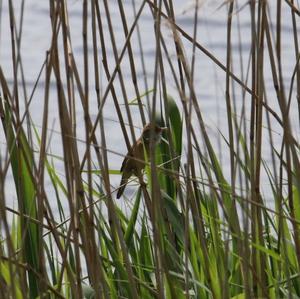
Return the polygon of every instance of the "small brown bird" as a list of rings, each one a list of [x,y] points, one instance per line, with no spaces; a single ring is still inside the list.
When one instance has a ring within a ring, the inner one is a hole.
[[[123,193],[129,179],[133,175],[138,176],[142,174],[142,171],[145,167],[145,162],[144,151],[145,149],[149,157],[150,148],[151,128],[153,126],[154,133],[153,137],[154,144],[158,144],[160,142],[163,130],[167,129],[154,124],[147,124],[144,128],[142,132],[141,136],[133,145],[130,149],[123,161],[120,171],[122,172],[122,176],[119,188],[117,194],[117,199],[119,199]]]

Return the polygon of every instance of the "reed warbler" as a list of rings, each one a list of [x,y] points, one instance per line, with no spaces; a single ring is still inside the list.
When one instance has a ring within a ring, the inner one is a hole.
[[[137,176],[142,175],[142,172],[145,167],[145,158],[144,154],[146,150],[147,156],[149,156],[150,150],[151,128],[153,131],[153,140],[154,144],[158,144],[160,141],[162,136],[162,132],[168,128],[161,127],[155,124],[147,124],[143,129],[142,133],[139,139],[134,143],[125,157],[122,164],[120,171],[122,172],[122,176],[119,188],[117,194],[117,199],[119,199],[123,193],[130,177],[133,175]]]

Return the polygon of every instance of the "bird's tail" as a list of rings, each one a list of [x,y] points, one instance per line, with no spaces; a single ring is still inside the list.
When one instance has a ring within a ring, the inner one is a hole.
[[[128,179],[127,175],[123,173],[119,188],[117,194],[116,198],[119,199],[123,193],[127,184],[128,180]]]

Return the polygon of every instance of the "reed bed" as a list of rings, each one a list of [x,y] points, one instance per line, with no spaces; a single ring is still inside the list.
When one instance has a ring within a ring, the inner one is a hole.
[[[1,146],[0,175],[0,220],[1,236],[0,259],[0,298],[213,298],[300,298],[300,194],[299,131],[300,109],[299,2],[291,0],[275,1],[275,17],[270,12],[269,1],[226,1],[218,8],[227,11],[224,21],[227,37],[223,60],[218,59],[197,38],[201,2],[195,1],[190,9],[193,14],[193,32],[187,32],[177,21],[173,1],[132,1],[133,18],[129,19],[122,0],[113,2],[118,11],[111,12],[111,1],[82,0],[81,33],[82,52],[79,59],[72,45],[72,26],[69,21],[69,1],[57,0],[49,1],[49,47],[35,83],[30,90],[27,86],[22,57],[22,28],[26,1],[21,1],[20,11],[16,12],[14,0],[7,0],[9,24],[2,24],[2,32],[10,36],[12,78],[0,67],[0,112],[3,138]],[[136,129],[155,122],[168,128],[163,134],[163,141],[157,146],[151,146],[143,176],[131,179],[131,186],[120,199],[116,199],[120,171],[111,166],[111,157],[126,154],[110,146],[109,122],[106,114],[108,105],[112,110],[121,133],[117,138],[129,149],[139,136]],[[217,139],[209,132],[195,80],[197,73],[196,60],[199,54],[222,74],[224,90],[219,106],[223,107],[226,128],[218,128]],[[232,32],[239,29],[240,11],[250,14],[251,40],[248,64],[233,65]],[[290,21],[294,39],[294,68],[289,77],[283,76],[282,45],[282,8],[290,8]],[[140,27],[145,10],[151,14],[155,47],[153,72],[150,77],[146,71],[147,56]],[[59,121],[57,130],[60,137],[61,156],[52,153],[51,108],[52,105]],[[39,115],[31,109],[37,86],[42,86],[43,97],[39,99]],[[115,23],[122,27],[123,37],[116,40]],[[271,87],[265,80],[266,69],[270,69],[272,80]],[[78,111],[84,121],[79,129]],[[11,191],[18,201],[11,204]],[[143,74],[137,73],[137,66],[142,66]],[[291,117],[291,110],[296,113],[298,120]],[[268,152],[268,160],[263,152],[266,148]],[[130,81],[123,73],[129,73]]]

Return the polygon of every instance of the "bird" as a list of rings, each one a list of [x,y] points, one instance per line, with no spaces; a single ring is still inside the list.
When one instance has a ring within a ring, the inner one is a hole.
[[[160,143],[163,131],[167,129],[156,124],[149,123],[144,127],[141,135],[132,146],[129,150],[123,161],[120,171],[122,174],[120,185],[118,189],[117,196],[116,196],[118,200],[121,197],[124,191],[129,179],[133,175],[138,176],[142,174],[142,172],[145,167],[145,161],[144,152],[146,151],[148,157],[150,150],[151,131],[153,130],[153,141],[156,146],[159,142]]]

